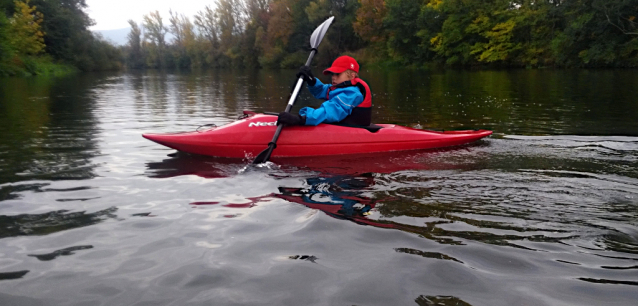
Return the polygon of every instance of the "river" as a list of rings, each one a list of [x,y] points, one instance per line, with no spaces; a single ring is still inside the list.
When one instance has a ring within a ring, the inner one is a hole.
[[[373,92],[373,121],[427,129],[493,129],[493,136],[463,147],[371,155],[281,159],[262,167],[247,167],[251,159],[236,160],[181,154],[140,137],[144,132],[192,131],[203,124],[229,124],[245,110],[278,112],[284,110],[295,71],[283,71],[130,72],[0,80],[0,305],[635,305],[638,295],[638,70],[577,70],[425,71],[395,69],[361,71]],[[294,110],[320,104],[304,90]]]

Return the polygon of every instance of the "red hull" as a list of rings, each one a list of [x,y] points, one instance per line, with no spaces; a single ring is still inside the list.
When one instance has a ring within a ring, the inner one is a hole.
[[[448,131],[444,132],[421,130],[389,124],[378,124],[383,128],[373,133],[365,129],[340,126],[328,124],[321,124],[317,126],[303,126],[287,127],[282,130],[272,157],[286,157],[319,156],[383,152],[437,148],[461,145],[473,142],[492,134],[489,130]],[[277,116],[272,115],[258,114],[246,112],[249,116],[229,124],[206,131],[198,132],[167,134],[143,134],[143,137],[168,147],[184,152],[212,156],[232,158],[243,158],[256,156],[267,147],[275,132]]]

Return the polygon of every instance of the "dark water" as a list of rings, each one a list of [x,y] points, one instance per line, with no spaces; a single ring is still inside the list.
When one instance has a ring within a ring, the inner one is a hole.
[[[422,72],[395,70],[362,72],[374,91],[375,121],[434,129],[486,128],[496,132],[492,137],[468,146],[450,149],[361,156],[277,160],[265,167],[243,170],[249,161],[183,155],[143,139],[141,133],[192,130],[203,124],[232,122],[243,110],[283,111],[294,72],[133,73],[109,75],[86,75],[54,79],[0,79],[0,305],[635,305],[638,298],[638,93],[637,70]],[[298,105],[316,105],[305,92]]]

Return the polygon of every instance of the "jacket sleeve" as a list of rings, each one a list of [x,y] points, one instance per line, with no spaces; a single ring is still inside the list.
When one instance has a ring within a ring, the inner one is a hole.
[[[316,82],[313,86],[308,85],[309,90],[310,92],[315,98],[327,100],[326,98],[328,90],[329,89],[331,85],[327,84],[323,84],[318,78],[315,78]]]
[[[309,107],[305,107],[300,110],[299,114],[306,117],[305,125],[315,126],[323,122],[332,123],[338,122],[344,119],[351,114],[353,109],[363,101],[363,96],[356,87],[351,87],[346,89],[335,90],[334,95],[331,99],[321,104],[320,108],[314,109]]]

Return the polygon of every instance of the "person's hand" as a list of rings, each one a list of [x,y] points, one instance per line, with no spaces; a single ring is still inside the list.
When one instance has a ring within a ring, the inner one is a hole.
[[[297,78],[302,77],[303,77],[304,81],[308,83],[308,85],[312,86],[316,84],[316,80],[314,76],[311,71],[310,67],[304,65],[300,68],[298,73],[297,74]]]
[[[289,126],[304,125],[305,123],[305,117],[304,117],[286,112],[280,112],[278,116],[277,125],[281,124],[285,126]]]

